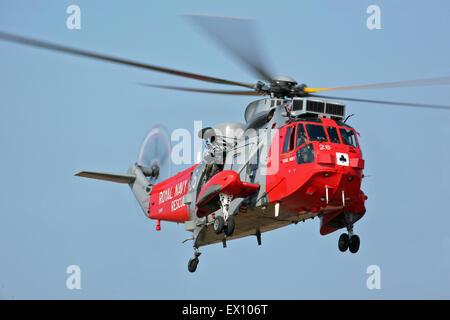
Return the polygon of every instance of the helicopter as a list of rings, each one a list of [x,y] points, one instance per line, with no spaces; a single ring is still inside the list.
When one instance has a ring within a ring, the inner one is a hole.
[[[449,106],[325,96],[317,93],[332,91],[438,85],[450,84],[450,77],[445,77],[326,88],[311,88],[287,76],[275,76],[264,63],[249,19],[196,15],[186,16],[228,51],[261,80],[251,83],[230,80],[182,71],[78,49],[0,31],[0,40],[24,45],[173,75],[205,82],[244,88],[246,90],[219,90],[140,83],[144,86],[188,92],[263,97],[249,103],[244,112],[245,122],[221,122],[212,127],[202,128],[197,134],[206,143],[202,160],[185,170],[165,179],[170,165],[170,148],[167,141],[163,143],[164,131],[157,127],[152,129],[140,152],[139,161],[130,166],[127,173],[112,173],[88,171],[77,172],[76,176],[96,179],[129,185],[144,214],[149,218],[157,221],[156,230],[161,230],[161,221],[184,223],[186,231],[192,233],[194,256],[188,260],[188,272],[195,272],[199,263],[200,247],[220,243],[226,248],[227,241],[255,235],[258,246],[262,244],[262,233],[318,217],[320,221],[320,235],[326,235],[345,228],[338,241],[338,250],[358,253],[361,239],[354,232],[354,225],[366,214],[365,201],[369,198],[361,189],[365,164],[358,138],[359,133],[347,123],[346,104],[334,100],[450,110]],[[150,147],[155,147],[154,152],[149,152]]]

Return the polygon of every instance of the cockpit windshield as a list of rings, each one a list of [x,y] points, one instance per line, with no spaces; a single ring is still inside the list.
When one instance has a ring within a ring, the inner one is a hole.
[[[306,134],[306,132],[304,128],[303,124],[299,124],[297,128],[297,138],[296,147],[298,147],[302,145],[308,141]]]
[[[328,141],[323,125],[307,124],[306,123],[306,127],[308,134],[310,142],[311,141],[328,142]]]
[[[339,129],[342,138],[342,142],[347,145],[353,146],[354,147],[358,147],[355,134],[353,130],[342,128]]]
[[[337,130],[335,127],[327,127],[327,131],[330,139],[330,142],[335,143],[340,143],[340,141]]]
[[[297,126],[288,126],[286,133],[286,137],[284,142],[283,153],[289,152],[293,150],[297,150],[299,147],[303,146],[309,142],[328,142],[338,144],[344,144],[352,147],[359,148],[356,136],[356,132],[351,127],[339,127],[308,123],[298,123]]]

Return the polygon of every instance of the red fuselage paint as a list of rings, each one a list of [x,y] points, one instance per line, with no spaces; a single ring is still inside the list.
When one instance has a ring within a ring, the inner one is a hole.
[[[280,139],[280,143],[272,143],[271,146],[279,146],[278,150],[269,150],[270,164],[276,161],[280,162],[276,174],[266,176],[266,190],[270,203],[280,203],[281,208],[300,215],[309,212],[321,213],[322,221],[320,231],[323,235],[339,229],[326,224],[344,211],[358,213],[357,221],[366,213],[364,204],[366,197],[361,190],[362,172],[364,161],[356,138],[357,134],[352,128],[338,125],[333,119],[320,118],[321,122],[298,121],[289,123],[279,129],[279,135],[275,135],[275,139]],[[306,128],[307,125],[323,126],[327,138],[322,141],[313,141]],[[314,160],[308,163],[302,163],[298,159],[298,154],[302,148],[309,144],[313,146],[314,154]],[[340,129],[353,131],[355,146],[343,144],[343,136]],[[289,139],[294,127],[296,135],[293,139],[293,148],[286,147],[285,139]],[[298,126],[302,126],[307,136],[304,141],[297,135]],[[332,140],[328,131],[328,127],[335,128],[329,130],[335,132],[339,140]]]
[[[320,234],[324,235],[335,231],[342,227],[329,222],[344,212],[350,212],[357,215],[355,222],[366,213],[365,202],[367,198],[361,189],[361,184],[363,176],[364,162],[355,130],[340,122],[325,118],[320,118],[310,121],[292,121],[278,129],[278,133],[271,144],[268,157],[268,170],[271,174],[266,175],[266,192],[270,203],[279,203],[281,209],[300,215],[310,213],[317,213],[321,218]],[[183,197],[188,192],[191,175],[196,165],[154,186],[150,194],[150,202],[149,215],[151,219],[176,222],[184,222],[190,220],[190,214],[188,206],[184,204]],[[322,141],[318,141],[308,130],[312,126],[320,126],[323,133]],[[299,155],[307,145],[314,156],[307,161],[299,161]],[[238,188],[243,190],[250,188],[255,193],[259,186],[241,182]],[[223,180],[220,185],[226,184],[223,178],[232,173],[224,171],[210,181],[207,187],[219,178]],[[353,145],[344,139],[345,132],[353,137]],[[298,134],[300,125],[303,129],[304,133],[303,138]],[[295,135],[291,138],[291,133],[295,127]],[[204,214],[197,212],[198,216],[204,216]]]
[[[174,176],[155,185],[150,194],[149,218],[166,221],[179,222],[189,221],[189,211],[188,206],[184,204],[183,197],[188,191],[191,174],[197,165],[195,165],[181,172]]]

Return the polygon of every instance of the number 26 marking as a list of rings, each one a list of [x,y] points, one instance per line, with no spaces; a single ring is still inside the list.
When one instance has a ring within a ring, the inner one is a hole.
[[[319,145],[320,150],[331,150],[331,147],[329,145],[325,145],[321,144],[322,145]]]

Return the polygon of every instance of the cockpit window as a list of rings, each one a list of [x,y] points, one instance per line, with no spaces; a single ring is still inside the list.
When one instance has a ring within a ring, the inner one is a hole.
[[[296,127],[295,126],[291,126],[287,128],[286,135],[283,147],[283,153],[289,152],[293,150],[294,148],[295,139],[295,135]]]
[[[324,142],[328,141],[327,137],[326,136],[324,128],[322,125],[306,124],[306,127],[310,141],[317,141]]]
[[[303,124],[299,124],[297,127],[297,137],[296,148],[302,145],[307,142],[307,138],[305,129],[304,128]]]
[[[342,142],[347,145],[358,147],[357,144],[356,137],[354,131],[349,129],[339,128],[342,139]]]
[[[291,133],[292,127],[288,127],[286,133],[283,149],[283,153],[284,153],[288,152],[289,148],[290,137]]]
[[[330,139],[330,142],[335,143],[340,143],[340,140],[337,131],[338,130],[334,127],[327,127],[328,134]]]
[[[312,144],[307,144],[301,148],[296,152],[297,164],[313,163],[315,160],[314,148]]]
[[[296,127],[294,127],[296,126],[292,127],[292,132],[290,138],[289,147],[289,151],[293,150],[294,148],[295,139],[295,135]]]

